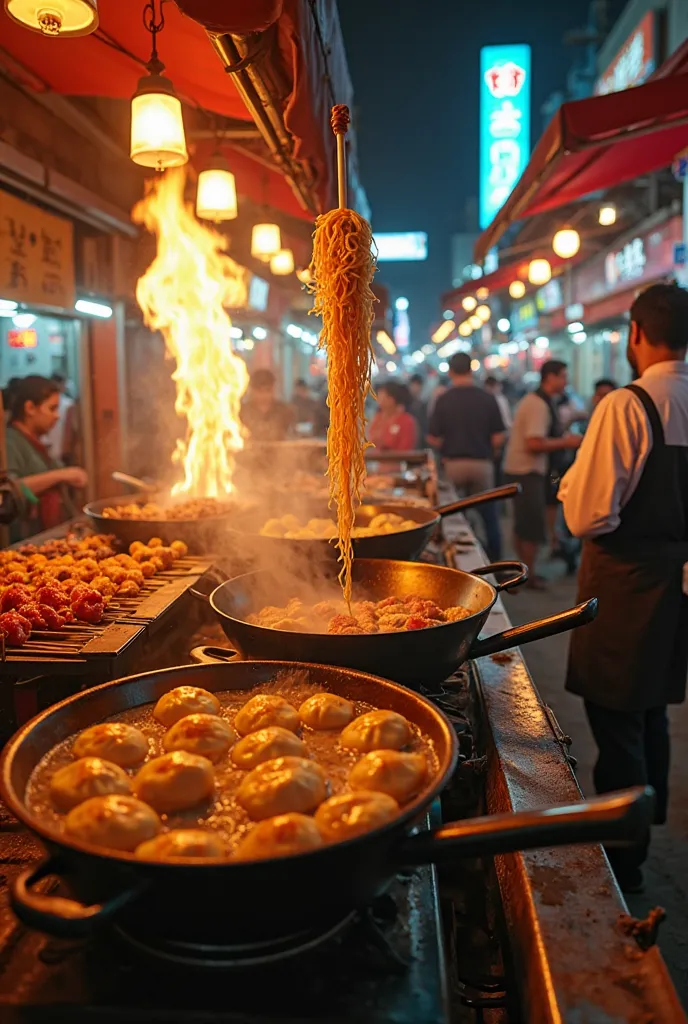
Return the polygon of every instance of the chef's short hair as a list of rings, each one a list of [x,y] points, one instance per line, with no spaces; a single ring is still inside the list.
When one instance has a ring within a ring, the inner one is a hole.
[[[665,285],[660,283],[649,287],[638,295],[633,304],[630,312],[631,320],[641,328],[650,345],[667,347],[672,350],[685,350],[688,345],[688,291],[674,283]]]
[[[561,360],[555,359],[550,359],[543,363],[540,371],[541,381],[543,381],[550,376],[559,376],[563,371],[568,369],[567,363]]]

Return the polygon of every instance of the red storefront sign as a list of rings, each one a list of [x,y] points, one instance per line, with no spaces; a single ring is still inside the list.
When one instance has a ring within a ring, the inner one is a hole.
[[[10,329],[7,333],[7,342],[9,347],[19,349],[37,348],[37,332],[34,330],[26,329],[22,330],[18,329]]]
[[[631,35],[627,39],[604,73],[600,77],[595,86],[595,94],[603,94],[621,91],[642,84],[656,70],[656,11],[649,11],[638,24]]]
[[[573,301],[586,305],[631,289],[636,290],[660,278],[670,276],[674,271],[674,243],[682,241],[682,222],[680,217],[673,217],[651,231],[631,238],[622,245],[594,259],[572,272],[573,280]]]

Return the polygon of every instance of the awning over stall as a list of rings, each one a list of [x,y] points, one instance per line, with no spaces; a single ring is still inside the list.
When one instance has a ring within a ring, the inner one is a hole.
[[[527,216],[565,205],[590,193],[608,188],[670,165],[677,154],[688,145],[688,72],[684,70],[631,89],[562,104],[539,141],[521,178],[499,213],[477,240],[474,251],[476,261],[480,262],[513,222]]]

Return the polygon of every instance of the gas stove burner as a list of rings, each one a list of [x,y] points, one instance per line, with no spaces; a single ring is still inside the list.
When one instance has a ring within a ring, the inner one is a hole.
[[[354,925],[359,915],[353,912],[324,931],[303,931],[269,940],[247,944],[228,945],[186,942],[172,939],[154,933],[134,932],[120,925],[115,926],[114,933],[130,949],[161,966],[180,967],[203,970],[240,972],[287,966],[318,951],[323,947],[345,935]]]

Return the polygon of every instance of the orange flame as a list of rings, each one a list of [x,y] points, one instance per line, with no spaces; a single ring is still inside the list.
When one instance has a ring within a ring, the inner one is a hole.
[[[177,363],[172,377],[177,387],[175,411],[187,421],[186,440],[179,440],[171,461],[182,464],[184,478],[173,486],[172,493],[200,497],[221,497],[233,491],[234,454],[244,446],[239,415],[241,398],[249,381],[245,363],[233,350],[230,336],[231,320],[224,307],[244,306],[247,295],[247,273],[226,254],[227,238],[198,222],[184,198],[185,172],[171,169],[154,180],[146,197],[137,204],[131,217],[157,237],[157,256],[137,283],[136,296],[147,326],[162,333],[167,351]]]

